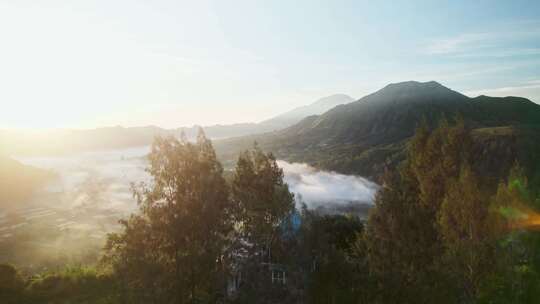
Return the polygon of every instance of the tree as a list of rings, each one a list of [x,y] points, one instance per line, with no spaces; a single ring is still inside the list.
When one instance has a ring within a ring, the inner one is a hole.
[[[412,303],[451,302],[446,293],[443,282],[436,271],[435,264],[437,249],[437,236],[434,231],[432,218],[428,209],[419,204],[417,188],[410,184],[408,179],[402,177],[398,174],[387,172],[385,176],[385,182],[377,194],[374,207],[370,213],[366,227],[365,240],[365,246],[358,249],[367,251],[368,263],[371,275],[378,283],[374,292],[382,303]]]
[[[452,236],[462,232],[454,224],[460,227],[469,225],[468,218],[461,218],[459,213],[451,205],[450,200],[460,200],[456,182],[462,175],[470,180],[471,176],[461,172],[469,166],[472,138],[462,119],[457,118],[455,124],[450,125],[446,119],[441,120],[437,128],[430,131],[425,121],[418,127],[414,136],[409,143],[407,160],[401,165],[398,172],[389,172],[385,174],[383,186],[377,195],[374,208],[369,217],[365,236],[370,268],[379,285],[382,302],[420,303],[443,302],[454,302],[459,295],[452,289],[451,278],[445,270],[440,268],[442,260],[448,247],[444,240],[458,240]],[[476,204],[478,200],[474,199],[463,204]],[[472,196],[476,195],[476,189],[471,188]]]
[[[340,215],[318,215],[316,211],[304,210],[302,217],[302,226],[300,230],[299,241],[300,252],[298,260],[307,275],[306,298],[307,303],[320,304],[345,303],[365,303],[364,298],[365,290],[369,288],[367,280],[367,269],[362,265],[357,256],[353,255],[353,247],[357,245],[357,238],[363,230],[363,225],[357,217]]]
[[[141,184],[134,187],[134,194],[140,206],[140,212],[121,222],[124,227],[123,232],[110,235],[107,243],[105,261],[110,262],[123,281],[127,291],[135,296],[130,301],[165,303],[214,303],[223,289],[223,280],[226,266],[225,259],[229,241],[228,237],[233,227],[228,189],[224,179],[222,165],[218,162],[211,143],[200,129],[196,143],[170,138],[165,139],[157,138],[153,144],[149,159],[150,165],[148,170],[154,181],[150,184]]]
[[[444,248],[444,254],[441,260],[441,265],[443,269],[455,283],[461,300],[470,303],[479,298],[485,280],[497,272],[496,262],[498,253],[497,240],[501,237],[502,227],[499,220],[499,214],[492,211],[489,197],[480,190],[478,179],[468,167],[462,167],[459,178],[451,181],[438,214],[438,226]]]
[[[242,271],[243,281],[239,296],[239,302],[244,303],[272,303],[277,300],[281,303],[295,302],[284,287],[272,284],[269,270],[262,265],[270,266],[277,263],[287,264],[288,252],[286,247],[287,223],[294,209],[294,197],[283,180],[283,171],[277,164],[276,160],[272,154],[265,154],[256,145],[253,150],[244,152],[239,156],[232,181],[231,190],[233,204],[235,208],[235,215],[238,238],[237,250],[236,259]]]
[[[265,154],[255,145],[253,150],[243,152],[238,159],[232,184],[232,198],[237,210],[237,220],[239,224],[242,238],[254,246],[256,252],[262,248],[271,249],[280,235],[282,222],[294,210],[294,197],[283,180],[283,171],[277,164],[276,160],[272,154]]]

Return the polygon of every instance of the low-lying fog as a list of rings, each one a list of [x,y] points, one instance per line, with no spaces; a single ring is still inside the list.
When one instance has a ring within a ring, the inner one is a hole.
[[[95,254],[103,244],[106,234],[119,228],[117,221],[137,209],[136,203],[131,194],[130,183],[151,180],[145,169],[147,164],[144,156],[150,151],[150,147],[141,147],[128,149],[84,153],[60,157],[21,157],[16,159],[25,164],[54,171],[58,177],[48,185],[44,192],[23,206],[10,210],[0,210],[0,247],[6,249],[0,255],[0,260],[33,260],[38,266],[52,257],[56,259],[63,259],[77,255],[76,261],[84,259],[84,254]],[[348,208],[371,204],[378,186],[362,177],[343,175],[331,172],[317,170],[305,164],[292,163],[278,161],[279,166],[283,168],[286,181],[292,191],[310,208],[319,208],[326,212],[331,209]]]
[[[131,194],[130,183],[134,182],[149,181],[149,176],[145,170],[147,163],[145,157],[150,151],[150,146],[145,147],[80,153],[62,157],[34,157],[18,158],[22,163],[40,168],[52,170],[57,174],[58,178],[47,187],[48,192],[61,194],[69,199],[61,203],[69,207],[90,206],[97,208],[126,213],[136,210],[136,204]]]
[[[60,193],[70,198],[64,204],[71,207],[86,206],[91,205],[96,208],[107,209],[127,213],[136,210],[136,204],[131,195],[130,182],[150,181],[150,177],[145,170],[147,164],[144,156],[149,153],[151,147],[141,147],[119,150],[80,153],[80,154],[62,157],[42,157],[18,158],[21,162],[33,166],[52,170],[57,173],[58,179],[49,185],[47,191],[54,193]],[[364,178],[350,175],[344,175],[332,172],[318,170],[308,165],[299,163],[289,163],[279,159],[278,164],[284,171],[285,181],[290,187],[291,191],[301,198],[308,206],[314,208],[323,205],[345,204],[356,203],[369,204],[373,201],[377,185]]]

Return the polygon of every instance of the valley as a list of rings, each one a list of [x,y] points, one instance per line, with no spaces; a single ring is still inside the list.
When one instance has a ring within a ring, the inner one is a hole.
[[[138,207],[131,190],[131,184],[151,183],[150,177],[145,170],[148,165],[146,157],[150,150],[150,145],[123,149],[83,152],[58,156],[23,156],[15,158],[22,165],[52,173],[52,177],[34,190],[34,194],[9,205],[7,200],[0,209],[0,263],[9,261],[25,272],[32,273],[60,268],[67,263],[93,263],[97,261],[109,233],[118,232],[121,227],[118,221],[129,217]],[[280,160],[279,164],[284,170],[285,180],[298,198],[298,208],[304,203],[311,209],[316,209],[328,214],[353,214],[365,218],[374,198],[378,185],[360,177],[343,175],[319,170],[303,164],[291,164]],[[229,166],[224,174],[230,172],[235,168]]]

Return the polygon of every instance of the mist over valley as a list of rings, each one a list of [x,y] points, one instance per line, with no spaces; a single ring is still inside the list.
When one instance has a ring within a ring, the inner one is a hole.
[[[131,184],[152,183],[151,177],[146,170],[148,166],[147,156],[150,151],[150,146],[122,149],[74,153],[58,156],[48,156],[14,157],[21,164],[53,173],[47,182],[29,198],[16,204],[6,205],[0,209],[0,248],[4,248],[0,257],[0,261],[11,261],[23,268],[26,260],[33,260],[34,271],[47,266],[53,267],[62,263],[66,259],[71,260],[75,263],[96,258],[104,244],[107,234],[119,230],[118,221],[137,211],[138,207],[131,188]],[[378,186],[376,184],[360,177],[319,170],[305,164],[277,161],[284,173],[284,180],[297,197],[298,204],[303,203],[311,209],[319,209],[323,212],[333,214],[353,212],[364,218]]]

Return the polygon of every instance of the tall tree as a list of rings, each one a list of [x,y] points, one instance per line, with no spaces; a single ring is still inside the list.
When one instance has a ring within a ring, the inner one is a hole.
[[[281,232],[282,223],[294,209],[294,197],[283,180],[283,170],[278,166],[275,157],[270,153],[265,155],[256,144],[253,150],[243,152],[238,159],[232,183],[232,198],[237,209],[237,219],[240,225],[240,230],[244,239],[255,246],[257,251],[262,248],[271,249]]]
[[[223,170],[217,159],[211,143],[201,130],[196,143],[170,138],[165,139],[157,138],[153,144],[149,159],[150,164],[148,171],[153,179],[152,183],[137,186],[134,193],[140,206],[140,213],[132,216],[127,220],[122,222],[125,231],[110,235],[106,248],[107,252],[106,259],[110,261],[130,290],[138,295],[129,301],[165,303],[214,303],[222,289],[225,251],[228,245],[228,235],[232,228],[232,221],[228,189],[222,174]]]
[[[304,210],[302,218],[302,226],[300,230],[299,245],[301,252],[300,263],[303,263],[304,270],[307,274],[306,299],[307,303],[320,304],[345,303],[365,303],[365,290],[369,288],[366,278],[367,272],[359,257],[352,255],[353,247],[357,245],[356,240],[364,228],[361,222],[356,216],[332,215],[320,215],[315,211]]]
[[[437,236],[434,232],[433,221],[427,208],[421,206],[418,201],[419,192],[415,186],[410,184],[410,180],[402,177],[398,174],[387,172],[385,176],[385,183],[376,196],[375,205],[370,214],[366,228],[365,241],[365,247],[359,249],[367,250],[368,261],[371,274],[378,283],[376,293],[381,303],[425,303],[450,301],[445,293],[445,289],[435,270],[435,249]]]
[[[403,163],[398,172],[386,172],[384,183],[376,198],[375,207],[369,217],[366,232],[366,242],[370,267],[379,282],[383,302],[394,302],[398,300],[403,303],[451,302],[456,300],[448,284],[449,280],[446,274],[438,268],[445,249],[438,221],[442,205],[453,181],[459,178],[462,168],[468,164],[472,140],[463,120],[458,118],[452,126],[444,118],[435,130],[430,130],[425,122],[419,126],[409,145],[407,161]]]
[[[294,197],[283,180],[283,171],[277,164],[276,160],[272,154],[265,154],[256,145],[253,150],[243,152],[238,159],[231,186],[232,200],[234,202],[239,244],[239,250],[246,254],[236,254],[237,263],[241,265],[243,280],[239,295],[239,303],[295,303],[299,301],[291,295],[284,286],[272,285],[270,267],[282,267],[275,264],[287,264],[288,252],[286,246],[287,224],[294,209]]]
[[[451,180],[438,214],[439,230],[444,248],[444,252],[441,262],[442,269],[456,285],[455,287],[458,292],[458,296],[463,302],[470,303],[479,298],[485,280],[495,274],[498,269],[495,262],[498,254],[497,241],[501,236],[501,227],[499,219],[500,215],[491,208],[490,199],[479,187],[479,180],[468,167],[463,167],[458,179]]]

